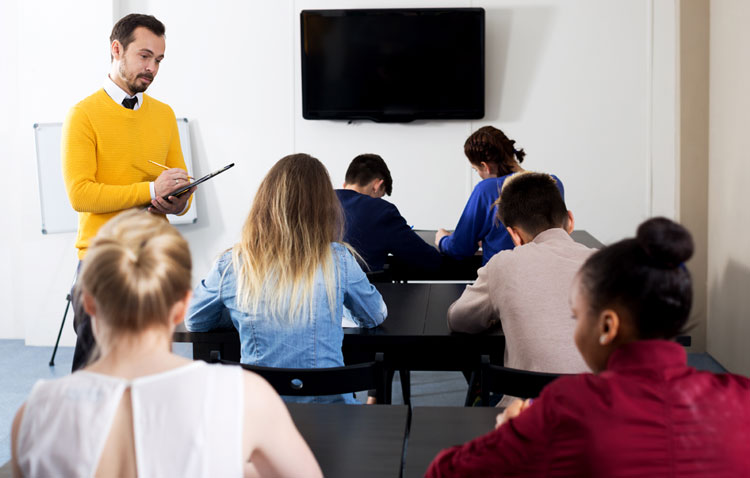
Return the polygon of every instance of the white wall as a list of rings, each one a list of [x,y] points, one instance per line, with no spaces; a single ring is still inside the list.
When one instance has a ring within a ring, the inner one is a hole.
[[[750,150],[750,136],[747,132],[747,126],[750,122],[750,59],[747,54],[747,46],[750,42],[750,31],[746,28],[750,18],[750,3],[740,0],[726,0],[711,3],[710,18],[710,68],[709,161],[708,294],[708,319],[707,350],[732,372],[750,375],[750,356],[747,352],[747,343],[750,336],[750,293],[750,228],[746,203],[748,185],[750,181],[750,163],[747,158]]]
[[[408,6],[482,6],[487,11],[487,114],[485,120],[379,124],[364,122],[305,121],[301,117],[299,75],[299,10],[303,8],[341,8],[341,2],[304,0],[275,2],[202,1],[128,0],[105,2],[90,0],[63,8],[51,0],[26,3],[17,0],[4,8],[19,9],[23,54],[16,59],[20,76],[11,89],[21,92],[13,133],[20,138],[17,156],[23,164],[13,193],[20,196],[18,216],[9,276],[16,287],[6,298],[13,304],[13,318],[1,317],[0,337],[21,337],[17,323],[26,324],[24,336],[29,344],[48,344],[54,340],[65,293],[75,264],[72,235],[46,236],[39,234],[32,123],[63,120],[65,109],[98,87],[108,71],[107,40],[113,19],[135,10],[156,15],[167,25],[167,54],[150,94],[172,105],[177,115],[191,119],[193,159],[198,175],[235,161],[236,168],[202,189],[197,198],[201,213],[197,224],[180,228],[189,239],[195,260],[195,279],[205,273],[215,255],[235,241],[257,186],[271,164],[290,152],[310,152],[327,164],[335,186],[341,184],[347,162],[358,152],[382,153],[394,175],[393,201],[416,228],[454,227],[474,181],[461,147],[471,131],[487,123],[501,128],[527,150],[526,168],[554,172],[565,182],[568,205],[576,214],[578,228],[587,229],[606,243],[634,233],[636,225],[653,211],[674,212],[674,117],[674,101],[656,101],[674,82],[674,20],[670,2],[620,0],[413,1]],[[405,6],[402,1],[347,1],[347,8]],[[663,199],[652,194],[654,184],[669,190]]]

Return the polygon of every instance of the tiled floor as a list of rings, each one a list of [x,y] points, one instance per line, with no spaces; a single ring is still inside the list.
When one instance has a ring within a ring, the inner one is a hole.
[[[10,459],[10,428],[14,414],[26,398],[34,383],[39,379],[47,379],[67,375],[70,371],[73,354],[73,347],[62,347],[58,349],[54,367],[48,365],[53,347],[26,347],[22,340],[0,340],[0,466]],[[463,406],[467,386],[463,374],[456,372],[411,372],[412,406]],[[725,370],[712,358],[706,354],[689,354],[689,363],[696,368],[720,372]],[[174,352],[190,358],[192,352],[192,345],[188,344],[174,344]],[[400,383],[397,375],[393,387],[394,392],[393,403],[402,403]]]

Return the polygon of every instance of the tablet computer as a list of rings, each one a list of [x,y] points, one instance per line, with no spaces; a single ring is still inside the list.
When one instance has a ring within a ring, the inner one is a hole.
[[[191,188],[198,185],[227,170],[234,166],[234,163],[232,163],[220,169],[198,179],[187,185],[181,187],[172,192],[166,196],[163,196],[164,200],[171,196],[174,197],[178,197],[186,192]]]

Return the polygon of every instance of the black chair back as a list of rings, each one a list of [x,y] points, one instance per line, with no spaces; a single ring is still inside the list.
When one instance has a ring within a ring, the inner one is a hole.
[[[212,351],[210,362],[228,365],[238,365],[263,377],[280,395],[295,396],[314,396],[343,394],[366,390],[376,390],[376,397],[379,403],[390,403],[390,397],[386,397],[386,373],[383,362],[383,353],[376,354],[376,361],[339,367],[310,369],[266,367],[221,360],[217,351]]]
[[[480,379],[481,383],[481,398],[484,405],[489,404],[489,393],[494,392],[521,398],[536,398],[545,386],[561,376],[561,374],[534,372],[509,368],[491,364],[488,355],[484,355],[481,359]]]

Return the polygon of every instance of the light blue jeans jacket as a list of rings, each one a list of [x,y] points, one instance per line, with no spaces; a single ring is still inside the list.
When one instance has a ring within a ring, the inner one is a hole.
[[[311,319],[303,319],[294,325],[274,319],[264,312],[263,301],[258,308],[258,313],[248,313],[239,309],[236,300],[236,275],[232,265],[231,252],[224,253],[216,262],[206,277],[195,289],[185,322],[188,331],[203,332],[233,324],[239,332],[241,345],[241,362],[269,367],[290,368],[322,368],[343,366],[344,362],[341,348],[343,339],[342,319],[345,307],[350,310],[354,320],[363,328],[377,327],[387,317],[387,308],[380,294],[370,282],[352,255],[342,244],[332,243],[331,247],[338,278],[336,290],[335,312],[332,318],[321,269],[317,271],[314,285],[313,312]],[[335,402],[358,403],[350,394],[318,397],[283,397],[286,402]],[[231,324],[223,312],[227,309]],[[304,309],[303,316],[309,316]]]

